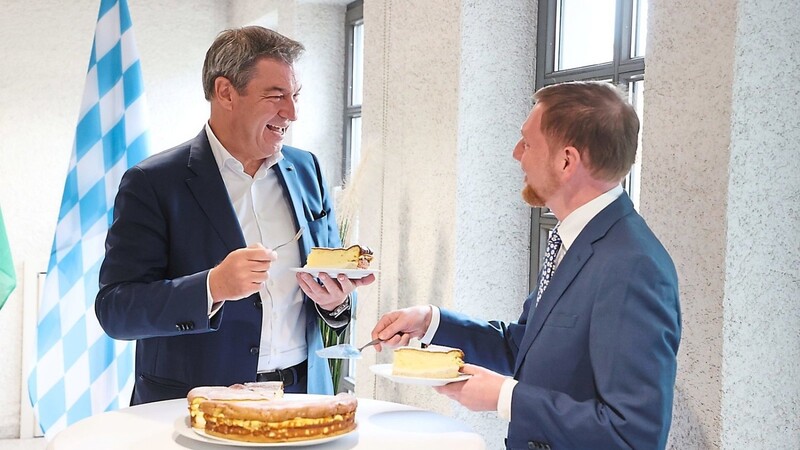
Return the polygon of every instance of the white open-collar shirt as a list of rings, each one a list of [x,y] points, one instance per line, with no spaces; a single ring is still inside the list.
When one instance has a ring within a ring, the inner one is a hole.
[[[246,245],[261,244],[267,248],[272,248],[291,239],[297,231],[292,210],[276,171],[270,169],[283,158],[281,151],[266,159],[253,177],[244,172],[244,166],[228,152],[216,137],[207,123],[205,129],[216,162],[244,236]],[[288,245],[281,248],[277,260],[272,262],[267,282],[262,284],[259,292],[262,302],[262,326],[258,366],[259,372],[290,367],[307,359],[306,331],[302,292],[291,269],[301,266],[300,248],[296,245]]]

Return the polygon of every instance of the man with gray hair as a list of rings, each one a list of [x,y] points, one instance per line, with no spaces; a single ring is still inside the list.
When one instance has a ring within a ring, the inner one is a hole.
[[[205,97],[211,104],[210,118],[196,138],[151,157],[127,171],[121,182],[106,243],[106,255],[100,271],[100,289],[94,307],[104,331],[114,339],[137,340],[133,404],[183,397],[195,386],[226,385],[251,381],[283,381],[286,392],[333,393],[328,363],[314,354],[322,346],[318,317],[337,329],[349,323],[349,301],[356,287],[374,282],[374,275],[357,280],[320,274],[318,279],[289,269],[303,266],[311,247],[337,247],[341,245],[331,197],[316,155],[282,144],[287,129],[297,118],[297,103],[301,86],[295,75],[294,63],[304,50],[302,44],[263,27],[251,26],[221,32],[206,53],[202,78]],[[302,235],[296,243],[291,240],[302,229]],[[271,249],[289,242],[277,252]]]

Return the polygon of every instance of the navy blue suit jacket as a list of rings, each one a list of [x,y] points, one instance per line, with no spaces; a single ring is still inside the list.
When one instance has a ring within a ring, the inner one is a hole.
[[[209,270],[219,263],[232,251],[247,246],[204,130],[192,140],[149,158],[128,170],[122,178],[114,206],[114,219],[106,238],[106,255],[100,270],[100,290],[96,298],[95,309],[99,322],[108,335],[116,339],[137,340],[134,390],[132,404],[184,397],[191,388],[204,385],[227,385],[255,380],[261,331],[262,316],[259,293],[238,301],[228,302],[209,320],[206,280]],[[311,153],[285,146],[282,150],[284,159],[270,170],[276,170],[294,214],[297,227],[305,227],[306,231],[298,243],[303,264],[312,246],[339,247],[340,240],[330,197],[316,157]],[[316,309],[311,301],[305,297],[307,340],[309,355],[308,393],[333,393],[327,361],[316,357],[315,350],[322,347]]]
[[[467,361],[513,377],[519,381],[513,391],[507,447],[511,449],[545,448],[545,444],[554,449],[657,449],[665,447],[670,426],[678,347],[680,338],[680,313],[677,275],[671,258],[634,208],[628,196],[623,194],[590,221],[565,254],[535,310],[535,290],[525,302],[517,323],[486,322],[471,319],[458,313],[442,310],[441,322],[433,343],[463,348]]]

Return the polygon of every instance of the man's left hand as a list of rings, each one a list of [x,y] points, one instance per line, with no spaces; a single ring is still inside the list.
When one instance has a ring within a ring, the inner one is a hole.
[[[496,411],[501,388],[507,377],[482,367],[469,364],[465,364],[462,368],[461,373],[473,375],[470,378],[462,382],[450,383],[443,386],[433,387],[437,392],[455,400],[467,408],[473,411]]]
[[[331,311],[344,302],[347,296],[354,291],[357,287],[368,285],[375,281],[375,275],[371,274],[361,279],[350,279],[341,273],[335,278],[330,277],[327,273],[321,272],[318,277],[319,283],[312,275],[305,273],[297,273],[297,278],[300,287],[307,296],[324,310]]]

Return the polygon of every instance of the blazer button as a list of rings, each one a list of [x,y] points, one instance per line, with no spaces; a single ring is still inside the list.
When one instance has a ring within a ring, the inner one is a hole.
[[[533,442],[528,442],[528,449],[530,450],[534,450],[536,448],[536,444]]]
[[[251,355],[258,355],[259,353],[259,347],[254,347],[256,346],[252,347],[251,346],[250,351]]]

